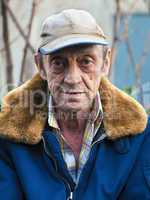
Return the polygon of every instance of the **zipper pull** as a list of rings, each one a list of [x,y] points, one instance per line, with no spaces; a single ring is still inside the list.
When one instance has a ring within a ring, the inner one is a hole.
[[[73,192],[70,192],[70,195],[67,200],[72,200],[73,198]]]

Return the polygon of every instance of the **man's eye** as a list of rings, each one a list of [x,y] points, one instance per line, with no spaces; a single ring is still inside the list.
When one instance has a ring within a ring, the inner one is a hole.
[[[61,60],[54,60],[51,62],[51,66],[52,65],[56,67],[63,67],[64,66],[64,62]]]
[[[92,59],[88,58],[83,58],[85,59],[81,59],[80,63],[82,64],[80,65],[91,65],[92,63]]]
[[[65,60],[61,59],[57,58],[59,59],[55,59],[51,60],[50,65],[51,68],[54,73],[62,73],[64,71],[65,67]]]

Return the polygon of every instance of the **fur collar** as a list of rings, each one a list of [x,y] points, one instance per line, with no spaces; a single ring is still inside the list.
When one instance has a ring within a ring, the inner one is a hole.
[[[17,88],[8,93],[3,99],[2,110],[0,113],[0,137],[6,138],[13,141],[18,142],[29,144],[34,144],[38,143],[41,139],[43,129],[45,125],[47,118],[47,101],[45,98],[42,107],[41,105],[42,99],[47,91],[46,82],[42,80],[37,73],[33,78]],[[114,86],[107,78],[102,78],[100,86],[100,93],[104,115],[104,126],[109,139],[114,139],[130,135],[134,135],[140,133],[145,129],[147,122],[147,116],[145,111],[141,105],[136,101],[125,93]]]

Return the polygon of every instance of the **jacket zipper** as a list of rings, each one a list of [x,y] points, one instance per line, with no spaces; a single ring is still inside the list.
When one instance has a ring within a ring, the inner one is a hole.
[[[73,192],[70,192],[70,195],[67,200],[72,200],[73,198]]]
[[[42,135],[42,139],[44,146],[44,150],[45,152],[48,156],[49,157],[53,160],[55,167],[56,171],[58,175],[68,187],[70,195],[69,193],[69,195],[67,199],[68,200],[73,200],[73,193],[77,187],[77,183],[74,189],[74,191],[71,191],[71,187],[67,180],[62,176],[58,173],[58,169],[57,164],[55,159],[49,152],[46,147],[45,141],[43,136]],[[105,140],[106,134],[102,134],[98,140],[94,142],[91,146],[91,150],[95,144],[101,142],[104,138]]]
[[[58,169],[57,164],[55,159],[49,152],[46,147],[45,141],[43,136],[42,135],[42,139],[44,146],[44,150],[45,152],[48,156],[49,157],[53,160],[57,174],[60,178],[61,179],[62,179],[64,183],[68,186],[69,192],[70,193],[68,198],[66,199],[68,200],[72,200],[73,198],[73,192],[71,191],[71,187],[67,180],[62,176],[58,173]]]

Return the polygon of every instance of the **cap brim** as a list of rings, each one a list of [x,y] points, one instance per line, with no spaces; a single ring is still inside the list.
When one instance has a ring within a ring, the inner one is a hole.
[[[39,51],[43,54],[49,54],[61,49],[67,47],[74,45],[85,44],[92,44],[103,45],[107,45],[110,43],[107,40],[99,36],[93,35],[73,34],[75,35],[69,35],[58,38],[52,41],[47,41],[47,43],[41,47],[40,46]]]

